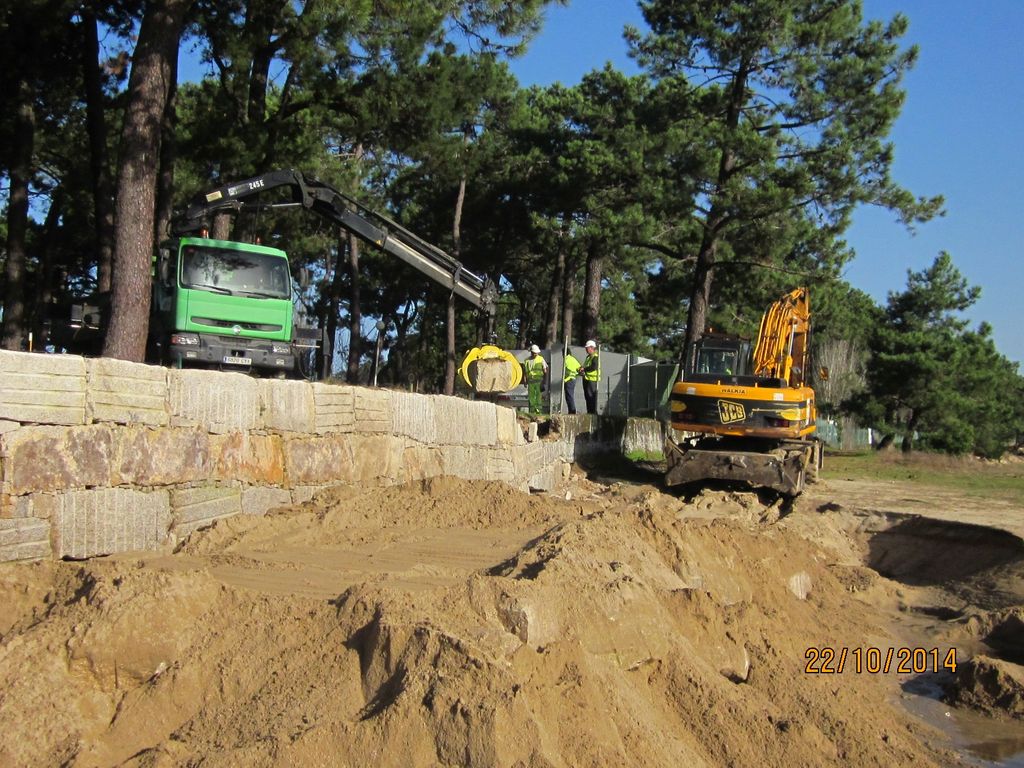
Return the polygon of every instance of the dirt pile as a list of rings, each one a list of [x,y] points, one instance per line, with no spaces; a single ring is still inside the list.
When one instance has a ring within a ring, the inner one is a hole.
[[[413,766],[930,765],[948,757],[924,746],[926,733],[889,703],[891,688],[878,676],[806,674],[807,648],[866,647],[890,642],[873,611],[850,588],[861,578],[854,566],[777,522],[778,510],[757,505],[750,495],[708,494],[690,503],[638,486],[599,487],[581,480],[567,498],[519,494],[498,484],[439,480],[399,488],[332,491],[308,504],[260,518],[234,518],[197,534],[178,553],[0,569],[0,729],[0,765],[352,765]]]

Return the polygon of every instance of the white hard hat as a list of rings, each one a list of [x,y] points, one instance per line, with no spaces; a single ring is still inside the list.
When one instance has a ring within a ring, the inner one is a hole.
[[[538,354],[540,353],[540,349],[538,345],[535,344],[530,346],[530,352],[534,354]]]
[[[595,348],[596,350],[597,345],[596,341],[595,341],[591,339],[591,340],[586,341],[585,348]]]

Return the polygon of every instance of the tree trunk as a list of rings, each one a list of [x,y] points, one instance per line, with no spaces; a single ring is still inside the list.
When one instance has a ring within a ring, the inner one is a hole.
[[[916,430],[916,426],[919,421],[917,414],[915,412],[907,422],[901,446],[901,452],[904,454],[910,454],[914,448],[914,435]]]
[[[710,296],[717,250],[717,235],[712,231],[710,223],[705,229],[696,261],[693,287],[688,312],[688,317],[682,357],[684,368],[689,368],[692,362],[691,358],[695,350],[694,344],[703,334],[706,326],[710,303]]]
[[[323,378],[328,378],[333,375],[333,363],[335,355],[340,312],[341,297],[346,271],[342,269],[341,261],[346,248],[346,238],[339,229],[336,254],[332,264],[329,255],[325,260],[325,271],[328,278],[327,283],[327,298],[325,314],[322,320],[326,340],[322,363]]]
[[[598,322],[600,311],[600,295],[605,257],[602,246],[593,245],[588,252],[586,266],[586,273],[584,287],[584,314],[582,328],[583,335],[588,339],[596,339],[598,334]]]
[[[707,321],[720,230],[727,220],[728,201],[722,198],[727,184],[735,172],[736,160],[735,152],[730,145],[731,136],[727,135],[722,144],[714,193],[704,227],[701,244],[695,264],[695,276],[688,313],[688,318],[681,358],[685,369],[692,361],[688,358],[693,355],[695,342],[703,335]],[[729,87],[730,95],[726,125],[730,133],[738,127],[741,111],[746,98],[746,82],[749,71],[746,63],[742,61]]]
[[[8,350],[21,350],[26,328],[25,284],[26,246],[29,205],[29,184],[31,179],[35,132],[35,119],[32,88],[27,79],[23,78],[18,82],[15,100],[13,140],[10,150],[10,156],[7,237],[6,282],[4,297],[2,333],[2,347]]]
[[[233,218],[230,213],[221,211],[214,214],[210,226],[209,237],[213,239],[222,240],[227,240],[231,239],[231,234]],[[226,182],[231,180],[223,180]]]
[[[177,148],[175,139],[176,129],[177,59],[175,57],[171,82],[171,86],[164,112],[163,127],[163,137],[160,150],[160,164],[157,184],[154,237],[158,245],[165,238],[169,236],[173,209],[174,176]]]
[[[90,3],[84,3],[81,7],[83,45],[82,50],[83,79],[86,105],[86,116],[90,155],[90,166],[93,201],[97,271],[97,292],[107,293],[111,290],[114,230],[114,211],[105,119],[104,99],[99,61],[99,48],[96,17]]]
[[[43,226],[38,248],[39,260],[36,273],[34,297],[28,328],[34,330],[35,344],[41,346],[46,343],[45,332],[45,322],[51,315],[54,287],[54,254],[57,250],[56,246],[62,217],[65,213],[66,189],[61,185],[54,189],[46,219]],[[66,320],[66,317],[52,319]]]
[[[558,334],[562,295],[564,290],[566,258],[564,243],[560,241],[556,259],[556,263],[549,291],[547,309],[547,319],[544,342],[544,347],[550,349],[558,344]]]
[[[449,295],[446,310],[446,356],[443,389],[443,393],[447,395],[453,395],[455,390],[456,364],[456,313],[454,288]],[[461,261],[461,222],[467,186],[467,180],[464,174],[460,180],[453,218],[453,256],[457,261]],[[468,142],[468,134],[464,139],[464,144]]]
[[[151,298],[151,260],[155,211],[156,179],[164,114],[174,68],[171,63],[176,57],[185,14],[191,0],[160,0],[148,5],[141,23],[130,76],[124,126],[122,131],[116,207],[114,272],[112,283],[111,320],[103,351],[105,356],[141,362],[145,354]]]
[[[573,338],[575,292],[576,292],[576,266],[574,257],[567,257],[566,267],[564,271],[561,302],[562,312],[562,331],[564,338],[572,342]]]
[[[360,363],[363,351],[362,336],[361,291],[361,278],[359,266],[360,252],[360,242],[354,234],[348,234],[347,239],[348,261],[348,272],[350,279],[349,302],[349,351],[346,374],[346,381],[351,384],[359,383]]]

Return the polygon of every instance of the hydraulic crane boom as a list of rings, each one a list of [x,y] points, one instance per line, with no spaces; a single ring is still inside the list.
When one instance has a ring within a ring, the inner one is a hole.
[[[461,263],[439,248],[425,241],[389,218],[367,208],[354,199],[320,181],[306,177],[299,171],[284,168],[220,187],[195,198],[182,217],[171,228],[176,235],[197,231],[208,225],[209,216],[219,211],[252,208],[300,207],[308,209],[409,264],[430,278],[476,306],[486,315],[490,333],[496,309],[497,289],[491,280],[468,271]],[[290,189],[293,198],[290,202],[276,203],[245,202],[249,198],[280,186]]]

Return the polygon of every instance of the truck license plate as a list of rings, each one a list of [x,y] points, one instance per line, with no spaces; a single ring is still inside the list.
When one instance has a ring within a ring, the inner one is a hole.
[[[248,357],[223,356],[223,363],[226,364],[247,366],[252,364],[252,359]]]

